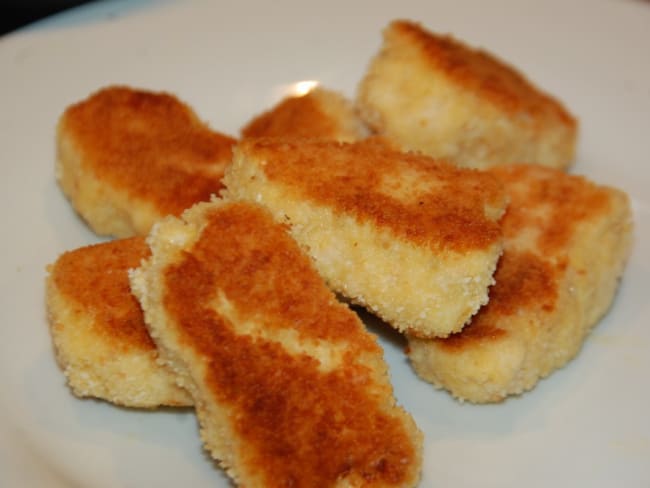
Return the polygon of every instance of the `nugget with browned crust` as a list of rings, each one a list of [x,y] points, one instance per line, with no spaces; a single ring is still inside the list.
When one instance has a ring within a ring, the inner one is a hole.
[[[357,114],[352,103],[339,93],[325,88],[317,87],[304,95],[287,97],[282,100],[271,109],[255,117],[241,131],[243,137],[283,136],[333,139],[350,142],[361,139],[367,135],[367,129]]]
[[[505,195],[495,177],[475,170],[464,169],[423,156],[393,151],[379,139],[349,144],[320,140],[273,139],[243,140],[235,149],[233,163],[226,172],[224,196],[258,202],[271,210],[277,220],[288,224],[294,237],[313,258],[319,271],[333,289],[356,303],[366,307],[400,330],[428,337],[443,336],[458,330],[487,300],[487,292],[502,246],[499,219],[506,205]]]
[[[462,166],[485,168],[493,165],[525,161],[564,169],[574,160],[577,131],[577,120],[559,101],[536,86],[515,68],[486,51],[473,48],[450,36],[430,32],[416,22],[393,21],[385,30],[383,45],[371,63],[358,89],[357,103],[362,117],[371,128],[401,145],[403,149],[420,151],[436,157],[451,158]]]
[[[192,404],[190,394],[175,384],[175,376],[159,363],[157,350],[146,329],[140,307],[130,290],[128,268],[136,267],[150,254],[143,238],[137,237],[84,247],[62,254],[49,268],[46,291],[49,324],[57,359],[74,394],[81,397],[97,397],[116,404],[132,407],[183,406]]]
[[[154,222],[166,215],[177,215],[196,202],[209,200],[211,195],[219,192],[224,169],[231,159],[231,147],[236,139],[211,130],[196,115],[191,108],[171,94],[154,92],[119,86],[111,86],[98,91],[86,99],[69,107],[59,121],[57,133],[58,150],[56,172],[58,183],[76,210],[97,234],[121,237],[147,234]]]
[[[132,288],[144,308],[146,322],[162,356],[194,398],[204,444],[238,485],[261,487],[410,487],[418,483],[421,461],[421,435],[410,416],[395,403],[381,347],[352,311],[338,301],[321,279],[310,260],[289,235],[285,226],[276,223],[264,208],[247,202],[198,204],[184,214],[182,219],[168,218],[156,225],[148,239],[153,256],[131,274]]]
[[[488,170],[505,184],[511,201],[502,223],[505,241],[504,253],[498,265],[489,301],[462,331],[443,340],[424,340],[409,336],[409,357],[416,372],[425,379],[448,390],[459,399],[480,403],[501,401],[504,397],[531,389],[538,381],[566,363],[577,354],[590,330],[610,307],[632,244],[632,216],[627,196],[619,190],[594,184],[582,177],[568,175],[557,170],[531,165],[508,165]]]

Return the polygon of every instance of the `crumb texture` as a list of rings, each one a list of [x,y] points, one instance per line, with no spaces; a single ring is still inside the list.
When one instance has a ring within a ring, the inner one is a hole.
[[[471,47],[453,37],[430,32],[414,21],[393,21],[385,30],[381,49],[371,62],[359,86],[356,101],[362,118],[375,131],[393,141],[404,149],[420,151],[433,156],[448,158],[463,166],[483,168],[506,163],[530,162],[562,169],[568,167],[574,159],[577,134],[577,121],[561,102],[536,86],[515,68],[487,51]]]
[[[133,235],[146,235],[154,221],[168,214],[178,215],[194,203],[207,200],[222,188],[221,181],[225,167],[231,161],[231,147],[235,142],[234,138],[212,131],[198,119],[192,109],[172,95],[116,86],[102,89],[84,100],[69,107],[60,119],[58,129],[58,153],[57,172],[59,183],[75,208],[97,233],[126,237]]]
[[[288,224],[292,235],[313,258],[319,271],[333,289],[353,301],[368,308],[400,331],[411,330],[427,337],[444,336],[459,329],[487,299],[487,292],[502,246],[501,230],[498,221],[506,205],[506,198],[500,183],[492,176],[419,155],[394,151],[380,139],[344,144],[328,141],[276,139],[243,140],[235,149],[233,161],[224,178],[227,198],[254,201],[266,206],[280,222]]]
[[[283,137],[335,139],[341,141],[353,141],[361,139],[367,135],[367,130],[358,116],[352,103],[339,93],[322,88],[317,88],[302,96],[288,97],[282,100],[270,110],[255,117],[241,130],[242,137]]]
[[[356,316],[328,290],[308,258],[292,240],[285,227],[274,222],[270,214],[255,204],[218,202],[196,207],[184,216],[194,238],[179,245],[162,241],[166,231],[163,224],[152,237],[153,258],[132,277],[148,315],[153,334],[169,361],[192,378],[194,400],[203,407],[198,410],[205,445],[239,484],[250,486],[415,486],[419,475],[421,437],[411,418],[395,404],[381,349]]]
[[[632,218],[627,196],[618,190],[594,184],[582,177],[566,175],[557,170],[531,165],[507,165],[493,168],[489,171],[503,181],[512,200],[502,221],[505,240],[504,253],[498,264],[489,301],[460,332],[444,340],[425,340],[409,337],[409,356],[416,371],[424,378],[451,391],[458,398],[478,403],[501,401],[507,396],[531,389],[538,381],[566,363],[578,353],[588,333],[611,305],[632,244]]]
[[[58,360],[74,393],[79,396],[100,398],[122,406],[153,408],[161,405],[176,406],[192,405],[191,399],[187,393],[176,385],[174,376],[158,363],[158,352],[147,331],[139,304],[130,291],[128,271],[150,254],[143,238],[137,237],[84,247],[64,253],[49,269],[46,295],[51,332]]]

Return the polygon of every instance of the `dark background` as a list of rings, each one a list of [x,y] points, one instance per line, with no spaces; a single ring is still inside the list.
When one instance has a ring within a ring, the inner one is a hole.
[[[8,33],[20,27],[42,18],[88,2],[87,0],[3,0],[0,3],[0,36]]]

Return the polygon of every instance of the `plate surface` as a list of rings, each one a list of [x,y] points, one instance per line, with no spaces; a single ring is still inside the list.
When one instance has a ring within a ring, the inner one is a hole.
[[[416,378],[395,341],[382,337],[398,399],[413,415],[426,436],[422,486],[542,487],[546,486],[635,487],[650,486],[650,387],[650,299],[650,164],[650,3],[642,1],[535,1],[502,0],[488,5],[478,0],[446,1],[353,2],[334,0],[311,5],[304,1],[99,2],[46,20],[0,39],[0,136],[2,251],[0,255],[0,486],[7,487],[49,486],[122,487],[231,486],[212,461],[202,451],[192,411],[131,412],[99,401],[75,399],[69,392],[53,357],[44,308],[44,269],[63,251],[99,241],[76,217],[54,180],[54,127],[64,108],[106,84],[117,83],[173,92],[193,106],[213,128],[234,135],[247,120],[279,99],[296,81],[313,80],[352,96],[370,58],[380,46],[380,30],[393,18],[411,18],[435,31],[450,32],[472,44],[484,46],[514,64],[545,89],[561,98],[582,121],[578,160],[572,171],[626,190],[632,198],[636,224],[635,249],[613,308],[593,333],[577,358],[528,393],[498,405],[476,406],[461,404]]]

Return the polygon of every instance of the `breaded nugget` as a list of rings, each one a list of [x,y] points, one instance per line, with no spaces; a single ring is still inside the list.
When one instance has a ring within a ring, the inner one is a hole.
[[[559,101],[542,91],[511,66],[487,52],[472,48],[449,36],[432,33],[415,23],[407,21],[394,21],[385,29],[383,47],[371,63],[358,89],[357,102],[361,116],[370,127],[400,144],[404,149],[420,151],[433,156],[453,159],[461,166],[484,168],[497,164],[525,161],[565,169],[574,159],[577,130],[577,121]]]
[[[304,95],[285,98],[270,110],[257,116],[242,129],[242,137],[271,137],[284,136],[320,138],[332,139],[349,142],[361,139],[367,135],[367,129],[356,113],[353,104],[342,95],[336,92],[322,88],[316,88]]]
[[[395,403],[381,347],[352,311],[337,301],[283,225],[277,224],[264,208],[247,202],[230,203],[219,201],[197,205],[184,214],[183,219],[167,218],[155,226],[148,240],[153,256],[131,274],[132,288],[144,308],[146,322],[163,358],[177,373],[194,398],[205,446],[238,485],[255,487],[414,486],[418,482],[421,460],[421,435],[410,416]]]
[[[509,165],[489,170],[506,185],[511,201],[502,223],[505,237],[505,249],[495,275],[496,283],[490,291],[490,301],[461,332],[442,340],[423,340],[409,336],[409,357],[416,372],[424,379],[448,390],[457,398],[479,403],[500,401],[508,395],[518,394],[532,388],[539,380],[559,368],[576,355],[589,331],[608,309],[612,301],[632,244],[632,218],[627,196],[619,190],[593,184],[582,177],[566,175],[558,170],[530,165]]]
[[[58,183],[76,210],[97,234],[121,237],[147,234],[154,222],[168,214],[177,215],[196,202],[209,200],[211,195],[219,192],[224,169],[231,159],[231,147],[236,139],[212,131],[198,119],[192,109],[170,94],[152,92],[125,87],[113,86],[98,91],[87,99],[68,108],[59,121],[57,133],[58,155],[56,171]]]
[[[135,237],[81,248],[64,253],[48,269],[46,296],[50,329],[58,361],[74,394],[80,397],[96,397],[127,407],[186,406],[192,404],[190,394],[176,385],[175,376],[159,363],[157,350],[146,329],[140,306],[130,290],[128,269],[139,266],[141,260],[150,254],[143,237]]]
[[[393,151],[381,141],[372,140],[349,144],[321,140],[299,141],[272,139],[243,140],[235,149],[233,163],[226,172],[224,194],[231,198],[255,201],[269,208],[277,219],[290,225],[293,236],[313,258],[319,271],[333,289],[355,303],[365,306],[396,328],[428,337],[445,336],[459,329],[487,300],[487,292],[502,246],[499,219],[505,209],[506,197],[496,179],[479,171],[464,169],[423,156]]]

